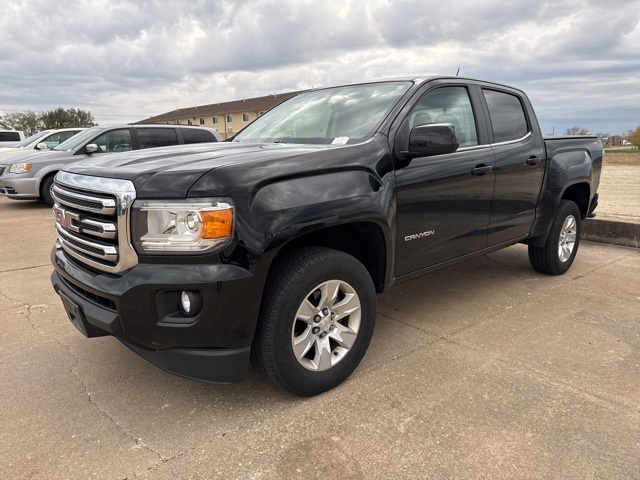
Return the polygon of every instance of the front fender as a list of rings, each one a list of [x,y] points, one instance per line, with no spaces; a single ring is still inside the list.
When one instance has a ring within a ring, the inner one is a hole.
[[[381,180],[365,169],[351,169],[327,172],[313,175],[279,179],[257,187],[250,198],[246,215],[238,214],[238,228],[239,240],[254,251],[263,253],[268,250],[274,255],[281,245],[302,235],[341,224],[365,221],[376,223],[382,228],[386,238],[391,234],[391,223],[388,217],[388,209],[389,199],[385,198],[392,189],[384,187]]]

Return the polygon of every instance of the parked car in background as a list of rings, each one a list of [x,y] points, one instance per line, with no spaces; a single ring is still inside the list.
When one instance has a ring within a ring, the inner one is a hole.
[[[151,125],[137,124],[139,125],[97,126],[84,130],[51,150],[40,152],[32,152],[14,157],[7,161],[0,160],[0,195],[4,195],[11,199],[24,199],[28,200],[39,199],[53,206],[53,201],[50,191],[55,174],[65,165],[97,155],[135,150],[177,145],[221,141],[221,138],[215,130],[198,126],[164,125],[155,124]]]
[[[9,147],[13,146],[21,141],[25,138],[23,131],[13,130],[0,130],[0,147]]]
[[[11,147],[4,147],[0,148],[0,163],[10,158],[27,153],[30,153],[35,150],[42,151],[52,149],[70,138],[76,134],[86,129],[78,127],[79,128],[50,129],[39,132],[25,139]]]

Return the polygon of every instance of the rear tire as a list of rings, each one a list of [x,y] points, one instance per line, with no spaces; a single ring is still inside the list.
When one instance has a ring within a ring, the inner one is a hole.
[[[355,258],[343,252],[321,247],[305,247],[285,254],[272,269],[268,277],[261,308],[261,313],[252,349],[251,359],[253,364],[275,385],[295,395],[304,396],[313,396],[339,385],[355,370],[366,352],[374,330],[376,310],[376,296],[373,282],[366,268]]]
[[[544,247],[536,247],[529,245],[528,250],[530,263],[534,269],[542,273],[557,275],[564,274],[571,266],[574,260],[580,243],[581,223],[581,217],[579,208],[572,200],[561,200]]]

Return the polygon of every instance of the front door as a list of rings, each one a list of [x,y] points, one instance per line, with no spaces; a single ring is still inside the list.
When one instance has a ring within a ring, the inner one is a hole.
[[[460,148],[454,153],[412,159],[408,165],[397,169],[396,173],[397,195],[396,233],[396,277],[486,248],[488,227],[495,177],[491,169],[494,163],[494,152],[488,144],[479,145],[476,118],[467,86],[458,85],[438,87],[430,90],[419,99],[408,115],[405,128],[409,130],[414,126],[427,123],[449,123],[454,125],[460,142]]]

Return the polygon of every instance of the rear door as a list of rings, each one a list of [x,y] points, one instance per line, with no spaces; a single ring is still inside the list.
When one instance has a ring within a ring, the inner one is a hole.
[[[396,180],[397,184],[396,245],[395,259],[397,276],[409,273],[485,248],[494,183],[494,176],[491,170],[494,162],[494,154],[487,140],[482,120],[483,113],[478,93],[473,85],[452,82],[433,86],[421,95],[405,116],[396,136],[395,153],[403,149],[402,144],[408,144],[408,133],[415,125],[433,123],[453,123],[460,141],[459,150],[453,153],[412,159],[409,163],[397,157]]]
[[[486,102],[486,115],[495,158],[494,172],[495,176],[495,186],[489,227],[488,246],[496,245],[526,236],[530,232],[535,216],[535,211],[541,189],[545,166],[545,157],[544,146],[537,121],[534,116],[527,113],[533,111],[525,96],[516,90],[504,89],[492,85],[480,87],[481,93]]]

